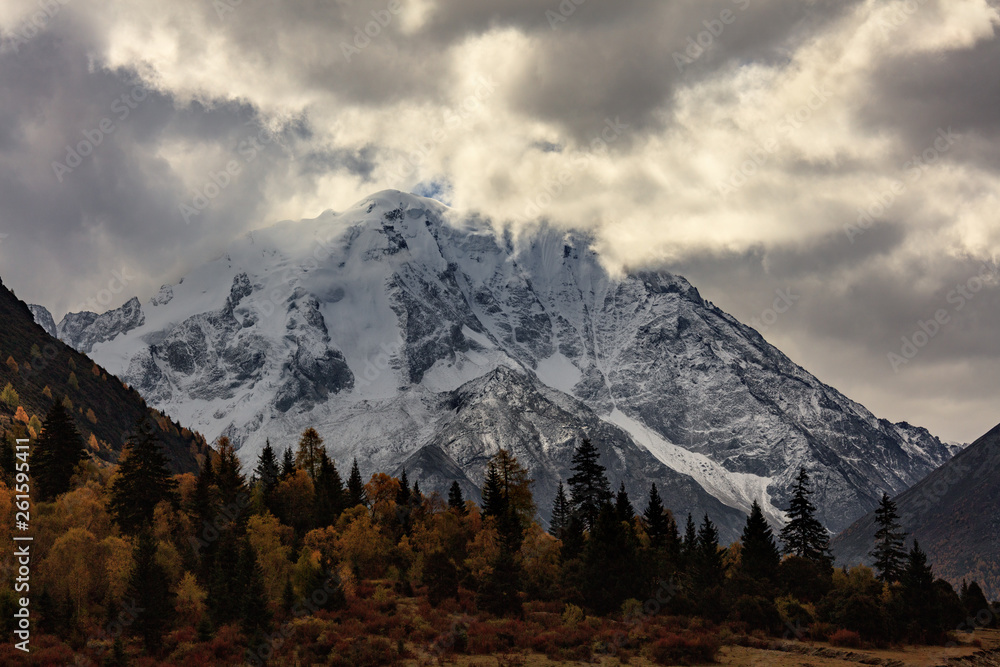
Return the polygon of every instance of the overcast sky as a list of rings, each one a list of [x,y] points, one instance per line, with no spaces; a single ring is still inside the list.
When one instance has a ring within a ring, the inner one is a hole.
[[[243,232],[278,219],[312,217],[386,187],[423,193],[522,231],[538,220],[592,230],[611,266],[657,266],[685,275],[713,302],[748,323],[805,368],[886,418],[924,425],[945,439],[971,441],[1000,421],[1000,273],[991,262],[1000,259],[1000,53],[998,0],[374,0],[169,0],[5,0],[0,6],[0,277],[25,300],[45,304],[57,318],[89,301],[103,310],[138,294],[143,300]]]

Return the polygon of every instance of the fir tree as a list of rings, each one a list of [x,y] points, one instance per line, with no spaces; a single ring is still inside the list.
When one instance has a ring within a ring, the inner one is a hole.
[[[217,542],[211,572],[208,583],[208,593],[209,615],[214,625],[219,626],[240,620],[242,609],[240,602],[244,593],[240,575],[240,545],[232,531],[224,531]]]
[[[110,487],[109,511],[125,533],[133,533],[152,522],[156,505],[162,501],[177,503],[177,483],[167,467],[167,458],[161,451],[151,421],[147,418],[142,418],[135,432],[130,438]]]
[[[350,473],[347,487],[348,493],[348,507],[352,508],[359,505],[367,506],[368,500],[363,480],[361,476],[356,457],[353,461],[352,468]]]
[[[496,518],[498,520],[506,514],[507,510],[507,505],[506,498],[503,492],[503,487],[499,472],[492,461],[488,466],[486,478],[482,490],[482,512],[484,516]]]
[[[150,533],[143,531],[139,536],[133,551],[134,564],[129,580],[126,599],[131,599],[135,607],[140,610],[129,629],[142,637],[147,650],[154,652],[159,648],[165,629],[169,626],[174,613],[173,596],[169,588],[169,576],[162,566],[156,561],[157,547],[156,541]]]
[[[681,549],[682,563],[687,571],[691,572],[697,559],[698,545],[698,541],[697,526],[693,519],[692,515],[688,513],[684,537],[681,544]]]
[[[638,586],[642,579],[636,575],[640,570],[634,534],[620,519],[615,507],[608,503],[603,506],[584,549],[584,594],[587,604],[601,615],[619,609],[624,600],[640,595]]]
[[[579,512],[587,528],[592,529],[603,506],[609,502],[612,496],[604,467],[599,461],[599,452],[589,439],[584,439],[575,452],[572,461],[572,469],[574,473],[568,480],[574,510]]]
[[[261,490],[265,505],[269,505],[270,498],[273,491],[279,480],[280,472],[278,461],[275,453],[267,438],[265,446],[258,458],[257,466],[254,471],[254,475],[261,485]]]
[[[884,493],[879,506],[875,512],[875,521],[878,528],[875,534],[875,545],[869,555],[872,557],[878,580],[884,583],[889,583],[899,580],[907,554],[904,544],[906,534],[901,530],[896,504]]]
[[[333,525],[344,509],[344,488],[339,472],[324,449],[320,455],[319,470],[315,485],[317,520],[317,524],[321,527]]]
[[[663,544],[664,538],[666,531],[666,522],[667,516],[660,497],[655,482],[651,486],[646,510],[643,513],[643,522],[651,543],[654,548],[660,548]]]
[[[41,434],[34,446],[30,459],[30,468],[39,500],[48,501],[69,490],[71,479],[77,466],[87,455],[83,442],[71,417],[62,403],[57,401],[47,414]]]
[[[271,617],[264,584],[264,575],[254,550],[249,541],[244,541],[237,566],[238,572],[237,577],[240,591],[239,610],[241,626],[247,637],[258,637],[267,632],[271,621]]]
[[[624,482],[621,482],[619,491],[616,496],[616,502],[615,506],[617,519],[622,522],[627,522],[631,523],[635,517],[635,510],[631,503],[625,487]]]
[[[292,451],[290,447],[289,447],[284,450],[282,461],[280,477],[282,481],[295,474],[295,465]]]
[[[722,580],[725,568],[719,546],[719,539],[718,532],[713,523],[706,514],[701,525],[698,530],[695,563],[695,580],[703,587],[709,587],[719,584]]]
[[[399,479],[400,483],[399,490],[397,493],[396,502],[398,506],[404,506],[409,503],[411,492],[405,468],[404,468]]]
[[[204,522],[211,522],[215,506],[214,490],[215,478],[213,470],[211,452],[207,452],[202,469],[196,481],[195,489],[188,506],[189,512],[195,520],[196,528],[200,529]]]
[[[776,544],[773,533],[763,514],[760,504],[755,500],[752,505],[751,512],[742,533],[742,547],[741,570],[750,580],[775,582],[777,578],[778,568],[780,564],[780,552]]]
[[[564,487],[562,481],[559,481],[556,496],[554,501],[550,524],[550,531],[553,536],[562,539],[570,521],[572,511],[568,500],[566,496]]]
[[[805,468],[801,468],[793,488],[793,496],[787,513],[789,520],[781,532],[781,539],[784,544],[785,553],[792,554],[829,567],[833,560],[829,547],[829,537],[827,531],[815,517],[816,509],[809,499],[812,493],[809,483],[809,476]]]
[[[241,463],[229,438],[221,435],[216,444],[218,455],[218,462],[216,472],[216,483],[218,487],[221,502],[227,506],[238,502],[240,496],[246,492],[246,481],[242,471]]]
[[[456,511],[460,514],[465,515],[467,511],[461,487],[457,481],[454,480],[449,490],[448,501],[449,508]]]

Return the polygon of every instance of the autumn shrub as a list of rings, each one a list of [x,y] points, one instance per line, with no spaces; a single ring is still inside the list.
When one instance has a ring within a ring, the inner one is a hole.
[[[862,644],[861,636],[857,632],[845,629],[839,629],[829,636],[829,642],[832,646],[850,648],[856,649],[861,648]]]
[[[710,662],[714,662],[720,648],[721,644],[717,636],[713,634],[693,633],[687,633],[681,634],[670,633],[652,643],[646,650],[647,657],[655,663],[665,665],[689,665]]]

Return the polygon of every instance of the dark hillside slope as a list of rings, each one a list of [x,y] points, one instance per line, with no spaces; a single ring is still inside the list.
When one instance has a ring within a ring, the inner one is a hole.
[[[68,398],[72,405],[71,413],[86,443],[92,434],[98,442],[98,448],[88,447],[93,455],[108,462],[116,461],[129,434],[144,413],[152,416],[174,472],[192,472],[198,469],[200,458],[205,452],[207,445],[201,436],[184,428],[161,413],[148,407],[140,395],[84,355],[51,336],[35,322],[31,311],[0,281],[0,390],[10,384],[17,393],[17,401],[10,404],[0,401],[0,436],[16,427],[23,434],[27,426],[16,419],[18,407],[22,407],[25,415],[43,420],[54,401]]]

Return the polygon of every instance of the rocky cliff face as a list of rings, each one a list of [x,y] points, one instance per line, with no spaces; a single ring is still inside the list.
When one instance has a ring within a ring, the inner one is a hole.
[[[226,252],[140,306],[137,301],[104,315],[70,314],[59,326],[59,335],[120,374],[153,403],[209,435],[233,437],[247,462],[258,453],[266,437],[283,448],[307,426],[317,426],[342,467],[356,454],[364,470],[419,467],[422,488],[444,490],[461,470],[466,486],[480,483],[485,458],[504,445],[530,461],[544,518],[557,480],[565,475],[574,442],[585,433],[601,443],[614,478],[625,480],[634,496],[644,496],[651,481],[674,488],[673,509],[680,514],[709,511],[724,517],[728,530],[756,497],[777,523],[792,479],[800,465],[813,473],[822,520],[832,531],[841,529],[873,507],[883,491],[899,493],[950,458],[954,450],[920,428],[883,421],[791,362],[757,333],[711,305],[683,278],[659,271],[610,276],[584,236],[547,230],[516,241],[475,220],[458,220],[438,202],[387,190],[341,213],[328,212],[314,220],[282,223],[243,237]]]

